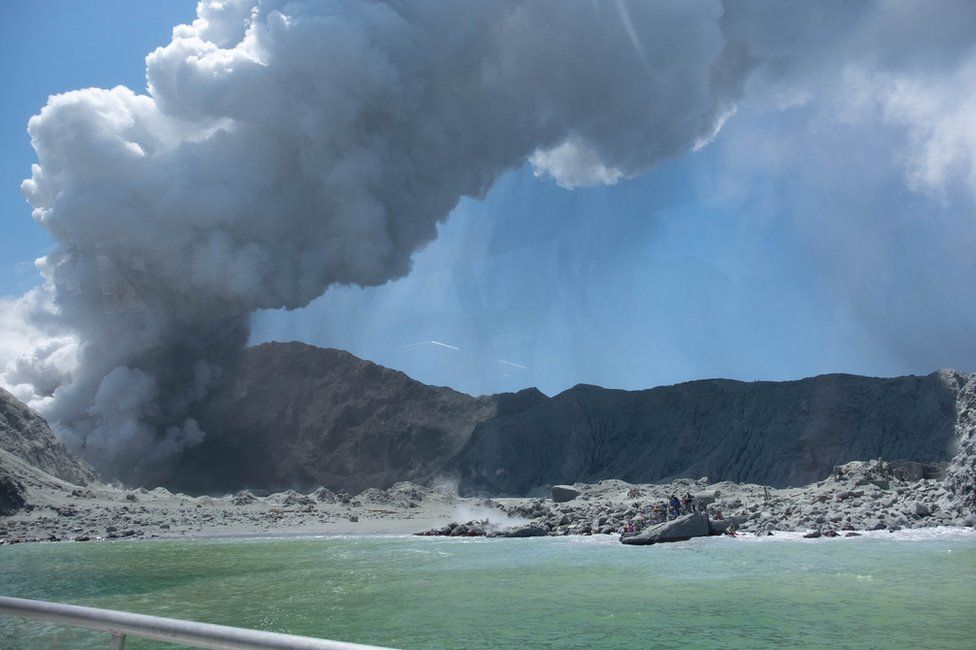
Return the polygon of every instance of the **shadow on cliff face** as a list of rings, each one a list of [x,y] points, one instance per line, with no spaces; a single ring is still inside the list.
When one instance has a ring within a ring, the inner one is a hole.
[[[877,458],[946,461],[956,434],[955,399],[967,376],[950,370],[919,377],[879,379],[846,375],[828,375],[791,382],[740,382],[724,380],[705,380],[641,391],[616,391],[581,384],[533,408],[479,425],[455,466],[464,493],[525,494],[540,485],[617,478],[634,483],[656,482],[673,478],[707,476],[711,479],[765,484],[776,487],[807,484],[825,478],[833,466],[852,460]]]
[[[295,343],[268,343],[245,350],[234,377],[196,414],[207,436],[202,443],[185,451],[164,482],[170,488],[193,492],[225,492],[243,488],[308,490],[321,485],[354,492],[370,487],[386,488],[398,481],[429,483],[465,446],[476,424],[547,399],[534,388],[515,394],[474,397],[443,387],[426,386],[402,373],[360,359],[346,352]]]
[[[580,385],[549,399],[534,388],[510,394],[477,397],[416,382],[404,374],[364,361],[344,352],[291,343],[266,344],[245,350],[235,376],[198,414],[207,436],[201,444],[186,451],[166,478],[167,487],[193,492],[226,492],[243,488],[308,490],[320,485],[354,492],[369,487],[385,488],[400,480],[428,483],[440,475],[456,476],[461,494],[525,495],[552,484],[617,478],[637,484],[697,476],[774,486],[801,485],[825,478],[836,464],[874,458],[936,462],[948,460],[955,436],[956,396],[968,375],[951,371],[887,379],[832,374],[790,382],[751,382],[705,380],[640,391],[627,391]]]

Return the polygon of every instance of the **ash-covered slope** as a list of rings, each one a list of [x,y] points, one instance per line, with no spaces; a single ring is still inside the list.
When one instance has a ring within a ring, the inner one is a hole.
[[[802,485],[824,478],[832,467],[849,461],[876,458],[947,462],[954,452],[957,395],[971,376],[953,371],[941,371],[923,377],[911,376],[883,379],[846,375],[828,375],[788,382],[743,382],[724,380],[704,380],[640,391],[611,390],[581,384],[527,410],[480,424],[451,468],[465,493],[524,494],[538,487],[556,483],[593,482],[610,477],[640,484],[689,475],[775,486]]]
[[[547,399],[537,390],[475,398],[448,388],[424,385],[398,372],[358,358],[346,352],[298,343],[268,343],[244,350],[234,380],[198,415],[207,434],[203,443],[187,451],[166,485],[194,492],[226,491],[242,488],[309,488],[322,485],[354,491],[369,487],[387,487],[398,481],[428,482],[436,476],[451,457],[462,451],[475,425]]]
[[[77,485],[85,485],[97,479],[96,473],[90,466],[73,454],[61,440],[54,435],[48,424],[43,418],[4,389],[0,388],[0,449],[21,460],[25,463],[52,476]],[[0,462],[0,469],[4,469],[6,463]]]

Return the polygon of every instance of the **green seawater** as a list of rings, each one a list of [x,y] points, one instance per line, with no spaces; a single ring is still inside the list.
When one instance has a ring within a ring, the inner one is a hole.
[[[626,547],[612,537],[460,540],[405,537],[348,537],[35,544],[0,547],[0,591],[5,594],[404,648],[677,648],[849,647],[854,648],[976,648],[976,535],[955,532],[912,537],[884,534],[868,538],[827,540],[716,538],[650,547]],[[19,619],[0,618],[0,648],[107,648],[108,635]],[[126,648],[176,647],[130,638]]]

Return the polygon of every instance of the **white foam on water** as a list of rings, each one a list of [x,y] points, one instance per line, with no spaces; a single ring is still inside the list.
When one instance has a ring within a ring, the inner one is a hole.
[[[855,537],[845,537],[846,531],[838,531],[840,536],[835,538],[823,537],[808,539],[802,536],[806,533],[802,531],[794,531],[788,532],[776,531],[770,536],[759,536],[749,533],[742,533],[734,538],[728,537],[722,538],[731,542],[765,543],[774,542],[829,543],[840,541],[875,540],[898,541],[967,540],[976,541],[976,529],[946,526],[940,526],[929,528],[907,529],[891,532],[886,530],[870,531],[853,531],[859,534]]]
[[[804,531],[774,531],[772,535],[757,536],[751,533],[741,533],[733,538],[725,535],[696,538],[686,541],[655,545],[661,547],[706,549],[712,545],[775,543],[821,544],[867,540],[897,541],[901,542],[953,540],[976,542],[976,529],[945,526],[917,529],[907,529],[891,532],[886,530],[874,531],[857,531],[858,537],[844,537],[845,531],[835,538],[822,537],[813,539],[804,538]],[[290,535],[249,535],[200,539],[235,541],[270,541],[287,539],[328,541],[357,539],[368,540],[437,540],[452,543],[502,543],[513,540],[506,538],[463,537],[455,538],[418,536],[410,533],[311,533]],[[515,538],[521,542],[536,542],[565,543],[577,546],[620,546],[619,535],[574,535],[550,537]],[[505,514],[494,511],[496,518],[493,523],[519,523],[517,519],[507,520],[497,517]],[[463,514],[475,514],[473,510]],[[177,539],[157,541],[181,541]]]

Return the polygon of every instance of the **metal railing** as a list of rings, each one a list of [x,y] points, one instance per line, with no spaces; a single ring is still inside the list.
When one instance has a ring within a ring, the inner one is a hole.
[[[123,650],[127,635],[202,648],[233,650],[385,650],[379,647],[211,624],[104,609],[9,597],[0,597],[0,613],[26,617],[61,624],[86,628],[111,634],[110,650]]]

